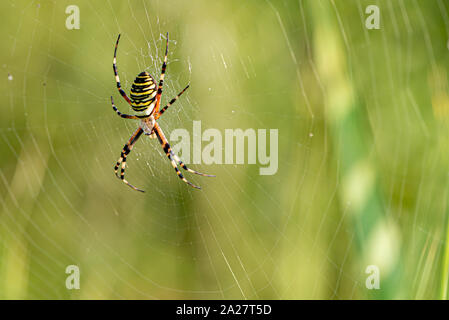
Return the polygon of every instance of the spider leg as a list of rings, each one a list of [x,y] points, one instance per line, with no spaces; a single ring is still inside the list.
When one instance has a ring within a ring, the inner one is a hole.
[[[154,131],[163,149],[170,161],[172,166],[175,170],[179,178],[186,183],[191,186],[198,189],[202,189],[200,187],[193,184],[186,179],[179,170],[177,166],[176,162],[173,156],[173,153],[169,144],[166,138],[161,129],[157,123],[155,123],[154,126]]]
[[[168,56],[168,48],[169,38],[168,33],[167,31],[166,38],[166,47],[164,59],[162,67],[158,89],[156,97],[156,104],[153,112],[154,114],[158,114],[160,105],[162,91],[167,64]]]
[[[134,186],[128,182],[125,178],[126,159],[128,155],[131,151],[134,145],[139,138],[143,132],[143,130],[140,126],[125,145],[121,153],[121,155],[116,164],[114,168],[114,171],[117,177],[121,179],[122,181],[133,189],[137,191],[144,192],[144,190],[142,190]],[[120,176],[118,174],[118,170],[121,165],[121,169]]]
[[[155,120],[157,120],[172,104],[188,89],[190,85],[188,85],[174,98],[163,108],[155,115]]]
[[[122,118],[129,119],[141,119],[149,117],[151,115],[134,115],[122,114],[116,107],[113,100],[112,95],[111,97],[111,101],[113,110]]]
[[[113,97],[111,95],[111,101],[113,110],[117,113],[117,115],[121,117],[121,118],[130,119],[139,119],[138,117],[133,115],[123,114],[117,109],[114,103]]]
[[[173,159],[185,170],[191,173],[207,177],[216,177],[215,175],[211,175],[202,173],[191,169],[186,166],[181,160],[173,151],[170,146],[162,130],[158,124],[156,122],[155,126],[155,130],[154,128],[153,133],[155,133],[159,140],[160,142],[161,140],[165,141],[166,145],[168,145],[168,150]]]
[[[185,170],[191,173],[192,173],[205,177],[216,177],[215,175],[202,173],[191,169],[186,166],[184,162],[182,162],[180,158],[174,153],[169,144],[166,137],[165,137],[164,133],[157,123],[156,123],[153,130],[153,133],[155,133],[159,140],[160,143],[161,139],[168,147],[167,149],[170,154],[175,161]],[[164,143],[162,146],[164,147]]]
[[[175,153],[171,150],[170,149],[172,157],[176,160],[183,169],[191,173],[192,173],[203,176],[208,177],[216,177],[215,175],[211,175],[202,173],[191,169],[186,166]]]
[[[120,38],[120,33],[116,42],[114,53],[113,64],[113,69],[117,85],[117,88],[120,93],[125,100],[131,105],[131,101],[130,100],[124,91],[121,87],[120,79],[119,79],[116,62],[116,57],[117,49]]]

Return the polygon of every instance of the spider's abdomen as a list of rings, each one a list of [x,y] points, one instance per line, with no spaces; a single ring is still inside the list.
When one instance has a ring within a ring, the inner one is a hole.
[[[154,107],[155,103],[155,99],[157,92],[156,84],[152,76],[147,72],[141,72],[136,78],[133,83],[131,88],[130,95],[131,105],[134,111],[139,112],[151,111]]]

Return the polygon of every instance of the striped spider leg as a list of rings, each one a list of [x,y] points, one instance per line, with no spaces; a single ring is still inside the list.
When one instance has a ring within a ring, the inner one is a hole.
[[[113,69],[117,86],[117,88],[119,92],[122,96],[128,103],[130,105],[132,105],[132,102],[121,87],[120,79],[119,79],[117,67],[116,62],[116,56],[118,45],[120,38],[120,34],[119,34],[115,45],[113,63]]]
[[[177,96],[172,99],[167,105],[158,112],[157,112],[155,116],[155,120],[156,120],[173,104],[174,104],[175,101],[189,88],[190,84],[186,86],[181,92],[177,94]]]
[[[122,181],[133,189],[137,191],[144,192],[144,190],[142,190],[136,187],[131,184],[125,179],[125,175],[126,161],[128,155],[131,151],[134,145],[144,131],[140,126],[131,137],[122,150],[121,155],[116,164],[114,168],[114,171],[117,177],[121,179]],[[121,169],[120,176],[118,174],[118,170],[120,165],[121,165]]]
[[[173,151],[168,141],[159,125],[155,121],[153,131],[156,135],[164,151],[169,159],[179,178],[186,183],[194,188],[201,189],[200,187],[193,184],[186,179],[179,170],[176,163],[178,163],[185,170],[191,173],[207,177],[215,177],[215,175],[210,175],[198,172],[187,167],[181,160]]]
[[[164,82],[165,74],[167,66],[168,56],[168,50],[169,38],[168,33],[167,31],[166,38],[166,45],[164,58],[161,72],[160,77],[160,79],[156,96],[156,104],[153,112],[154,114],[158,114],[159,112],[159,108],[161,100],[162,91]]]

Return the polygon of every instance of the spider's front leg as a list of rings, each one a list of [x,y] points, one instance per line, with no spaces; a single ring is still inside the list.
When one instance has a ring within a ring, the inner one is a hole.
[[[144,190],[142,190],[136,187],[131,184],[125,179],[125,175],[126,161],[128,155],[131,151],[134,145],[144,131],[140,126],[125,145],[121,153],[121,155],[116,164],[114,168],[115,173],[117,177],[121,179],[122,181],[133,189],[137,191],[144,192]],[[118,170],[121,165],[121,169],[120,176],[118,174]]]
[[[200,187],[193,184],[186,179],[179,170],[176,163],[177,161],[183,169],[189,172],[208,177],[216,177],[213,175],[209,175],[198,172],[188,168],[172,150],[170,145],[167,140],[162,130],[159,125],[155,122],[153,130],[157,137],[164,151],[169,159],[179,178],[186,183],[194,188],[201,189]]]

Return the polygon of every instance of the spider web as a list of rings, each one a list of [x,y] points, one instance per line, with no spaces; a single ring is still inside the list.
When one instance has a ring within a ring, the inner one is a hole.
[[[178,299],[308,299],[393,298],[437,298],[440,288],[440,267],[445,249],[448,181],[447,124],[448,109],[447,82],[449,23],[448,5],[440,0],[425,3],[416,1],[287,1],[213,2],[151,1],[63,2],[11,0],[0,5],[5,15],[3,25],[0,143],[2,162],[0,173],[0,298],[99,299]],[[122,36],[117,55],[120,80],[127,93],[137,73],[147,70],[158,81],[162,62],[166,31],[170,32],[168,65],[162,103],[170,101],[189,81],[192,86],[158,121],[168,138],[175,128],[186,128],[192,136],[192,122],[199,119],[203,128],[279,129],[279,170],[274,176],[259,176],[259,165],[189,165],[195,170],[218,175],[214,179],[185,174],[186,178],[203,188],[199,192],[180,182],[157,141],[141,137],[128,158],[127,181],[146,190],[145,194],[136,193],[114,177],[112,167],[138,123],[116,117],[109,103],[112,94],[120,112],[132,112],[116,90],[112,69],[113,46],[119,32]],[[348,175],[359,167],[350,161],[359,158],[366,160],[375,180],[370,200],[377,209],[354,209],[356,205],[346,199]],[[351,92],[359,113],[345,125],[333,119],[333,109],[343,98],[334,92]],[[365,285],[367,265],[380,263],[382,291],[368,290]],[[382,13],[380,30],[365,29],[366,7],[375,3]],[[72,3],[80,7],[81,29],[67,31],[65,8]],[[67,265],[78,265],[81,273],[81,290],[68,290],[65,286]],[[359,134],[363,141],[361,150],[355,148]],[[345,76],[339,80],[336,69],[340,68]],[[370,258],[382,249],[381,259]]]

